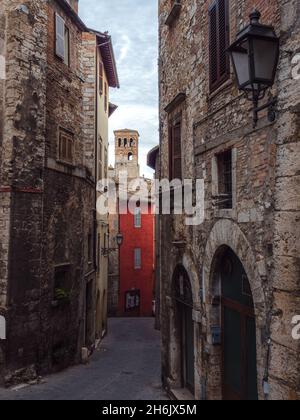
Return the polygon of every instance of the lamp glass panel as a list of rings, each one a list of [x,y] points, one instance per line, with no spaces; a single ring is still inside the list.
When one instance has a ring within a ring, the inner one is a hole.
[[[267,40],[257,39],[253,39],[254,62],[255,72],[255,79],[264,79],[270,82],[270,86],[273,82],[274,69],[277,63],[276,61],[277,55],[277,43]]]
[[[240,86],[242,86],[247,83],[251,80],[249,68],[249,46],[247,41],[246,41],[237,48],[236,49],[232,51],[232,57],[234,64],[239,85]]]

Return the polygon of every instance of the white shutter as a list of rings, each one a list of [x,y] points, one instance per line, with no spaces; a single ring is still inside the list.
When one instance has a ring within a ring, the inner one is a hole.
[[[135,260],[135,269],[141,269],[141,249],[135,249],[134,253],[135,255],[134,254]]]
[[[63,19],[57,13],[56,15],[56,55],[62,59],[64,60],[65,58],[65,23]]]
[[[135,228],[141,228],[141,208],[137,208],[136,207],[135,212],[134,218]]]

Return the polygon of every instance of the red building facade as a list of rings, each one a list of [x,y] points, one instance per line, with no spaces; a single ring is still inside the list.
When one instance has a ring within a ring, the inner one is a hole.
[[[120,277],[119,300],[119,316],[135,316],[148,317],[153,315],[154,285],[154,217],[151,205],[149,203],[148,214],[142,214],[141,208],[137,208],[135,215],[129,213],[126,215],[120,215],[120,231],[123,235],[123,243],[120,249]]]

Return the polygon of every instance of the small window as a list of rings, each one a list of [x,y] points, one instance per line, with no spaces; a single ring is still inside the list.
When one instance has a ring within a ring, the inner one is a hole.
[[[60,129],[59,136],[59,160],[66,163],[73,164],[74,162],[74,138],[73,134],[66,131],[62,129]]]
[[[170,180],[177,179],[182,179],[182,155],[181,148],[182,150],[181,141],[181,121],[177,121],[175,124],[171,124],[169,128],[169,142],[170,164],[169,162],[170,168]]]
[[[128,142],[127,138],[124,138],[124,147],[127,147]]]
[[[118,140],[118,146],[121,147],[122,147],[122,140],[120,137]]]
[[[141,250],[142,249],[138,248],[134,250],[134,267],[136,270],[141,269],[142,264],[141,263]]]
[[[134,227],[137,228],[141,228],[142,222],[142,216],[141,209],[142,208],[138,207],[135,209],[134,218]]]
[[[103,93],[104,76],[104,67],[102,61],[100,61],[99,64],[99,92],[101,96]]]
[[[55,51],[57,56],[62,59],[65,64],[69,66],[70,56],[70,38],[69,29],[66,27],[65,22],[60,15],[56,14],[55,16],[55,20],[56,42],[56,47]]]
[[[217,160],[218,182],[218,190],[217,205],[219,209],[231,209],[233,204],[233,190],[232,186],[233,182],[232,154],[232,149],[218,155],[217,156]]]
[[[209,28],[210,36],[209,34],[210,42],[209,50],[210,56],[210,90],[213,91],[222,85],[230,76],[230,65],[229,56],[227,52],[229,45],[230,38],[229,35],[229,4],[228,0],[215,0],[209,11]]]
[[[133,161],[133,155],[134,154],[130,153],[128,155],[128,161]]]
[[[131,137],[130,142],[130,147],[131,149],[134,145],[134,141]]]

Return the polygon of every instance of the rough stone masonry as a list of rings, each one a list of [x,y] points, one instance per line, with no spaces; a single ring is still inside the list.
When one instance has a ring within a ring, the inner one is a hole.
[[[30,380],[38,374],[57,370],[80,360],[82,347],[92,342],[94,331],[93,317],[87,315],[88,311],[94,312],[95,304],[93,290],[89,290],[89,301],[86,305],[86,274],[93,288],[95,276],[94,268],[89,265],[88,239],[94,227],[95,181],[87,165],[84,150],[82,96],[83,78],[80,52],[84,25],[65,1],[29,1],[1,0],[0,5],[0,58],[5,61],[5,71],[0,73],[0,189],[0,314],[5,317],[7,324],[7,340],[0,342],[0,376],[7,385],[24,380]],[[55,54],[55,12],[63,16],[70,33],[71,47],[68,67]],[[58,142],[60,129],[74,138],[73,164],[66,164],[58,160]]]
[[[181,118],[182,164],[183,179],[200,178],[205,180],[205,222],[199,227],[186,227],[181,216],[162,216],[161,221],[161,250],[163,373],[165,385],[171,390],[182,387],[183,370],[177,304],[174,298],[174,277],[179,266],[188,274],[193,296],[193,326],[195,343],[194,362],[195,377],[194,394],[197,399],[221,399],[223,395],[222,347],[213,345],[213,328],[220,324],[218,298],[222,256],[225,248],[233,250],[246,271],[254,301],[256,327],[257,381],[259,399],[300,399],[300,343],[292,338],[292,318],[300,312],[300,140],[300,85],[299,81],[300,3],[296,0],[259,1],[243,0],[228,0],[229,12],[230,42],[234,40],[238,30],[249,23],[249,13],[256,7],[262,14],[261,22],[274,25],[280,38],[280,62],[273,93],[278,98],[276,122],[270,123],[265,113],[261,113],[257,129],[252,128],[251,104],[237,90],[232,69],[229,78],[212,93],[209,86],[209,10],[214,0],[182,1],[180,14],[167,26],[173,3],[167,0],[160,0],[159,5],[160,43],[160,144],[161,178],[169,178],[169,125]],[[231,209],[220,209],[215,202],[218,186],[218,155],[232,149],[232,194],[233,204]],[[186,98],[179,103],[173,100],[180,95]]]

